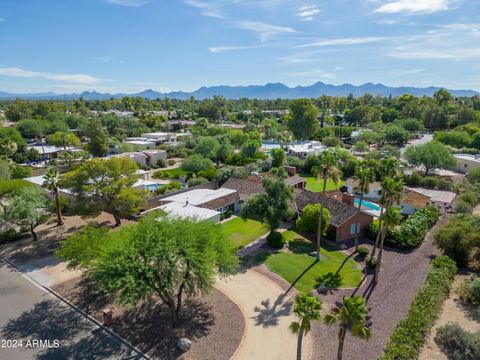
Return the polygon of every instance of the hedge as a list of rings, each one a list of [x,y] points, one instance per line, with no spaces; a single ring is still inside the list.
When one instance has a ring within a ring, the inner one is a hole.
[[[421,245],[427,233],[437,221],[439,216],[439,212],[437,208],[433,206],[428,206],[419,210],[414,214],[408,217],[401,225],[401,226],[388,231],[385,239],[385,243],[394,247],[405,250],[414,248]],[[370,236],[375,239],[378,226],[378,222],[371,225]]]
[[[428,273],[426,281],[422,288],[418,291],[410,306],[406,317],[399,322],[393,332],[384,350],[384,355],[379,360],[409,360],[418,358],[418,354],[435,320],[438,316],[442,308],[443,302],[448,296],[453,279],[457,271],[457,268],[454,261],[447,256],[441,256],[433,260],[432,265]]]

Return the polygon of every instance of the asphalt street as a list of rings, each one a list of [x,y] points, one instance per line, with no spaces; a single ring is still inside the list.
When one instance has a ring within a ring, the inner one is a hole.
[[[109,359],[140,359],[141,357],[132,349],[114,337],[95,323],[77,311],[35,284],[16,270],[0,259],[0,360],[25,360],[34,359],[49,360],[66,359],[70,360]]]

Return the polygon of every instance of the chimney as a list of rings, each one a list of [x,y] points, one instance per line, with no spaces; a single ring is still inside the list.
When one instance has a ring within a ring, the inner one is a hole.
[[[354,202],[355,198],[354,195],[353,195],[346,193],[342,193],[342,202],[347,204],[351,206],[354,206]]]
[[[296,175],[297,170],[295,166],[291,166],[285,165],[284,168],[287,173],[289,176],[293,176]]]

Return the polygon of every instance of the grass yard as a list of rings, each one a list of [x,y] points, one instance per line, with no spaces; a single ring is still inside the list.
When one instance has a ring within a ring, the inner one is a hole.
[[[230,220],[219,225],[224,234],[234,243],[235,247],[239,248],[239,249],[247,245],[259,237],[267,233],[268,229],[258,221],[250,220],[244,221],[241,217],[237,217]]]
[[[161,170],[161,169],[155,172],[152,177],[154,178],[163,179],[177,179],[186,175],[187,173],[181,166],[177,168],[166,170]]]
[[[307,174],[300,174],[300,176],[304,177],[306,180],[306,189],[313,192],[321,192],[323,189],[323,180],[317,178],[311,175]],[[330,180],[327,180],[326,190],[329,191],[335,190],[343,186],[345,181],[341,180],[340,180],[336,187],[333,181],[329,179]]]
[[[348,258],[344,252],[338,250],[336,246],[324,243],[324,247],[321,248],[321,259],[319,263],[315,263],[315,257],[309,256],[308,253],[315,250],[313,244],[307,239],[292,230],[290,230],[284,233],[286,241],[290,243],[291,252],[281,252],[268,256],[264,256],[265,264],[269,269],[282,277],[295,287],[299,291],[311,291],[323,285],[333,288],[347,288],[359,286],[363,276],[362,267],[351,258]]]

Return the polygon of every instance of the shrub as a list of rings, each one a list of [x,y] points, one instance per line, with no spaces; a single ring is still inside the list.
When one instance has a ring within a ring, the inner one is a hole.
[[[205,184],[209,182],[208,179],[201,177],[194,177],[196,178],[191,178],[188,182],[188,186],[191,187],[200,185]]]
[[[166,167],[166,163],[165,159],[161,158],[159,158],[157,162],[156,166],[160,168],[164,168]]]
[[[62,212],[65,210],[68,205],[70,201],[69,198],[63,195],[59,195],[59,202],[60,208]],[[54,197],[50,202],[49,205],[49,210],[53,212],[56,210],[56,205]]]
[[[21,237],[21,234],[17,232],[14,228],[9,228],[1,232],[0,233],[0,244],[4,244],[16,241],[17,240]]]
[[[476,277],[478,278],[472,279],[466,279],[460,286],[457,290],[457,292],[461,300],[465,302],[468,302],[480,308],[480,278]]]
[[[176,161],[172,159],[169,159],[167,162],[168,166],[172,166],[176,164]]]
[[[418,291],[410,306],[407,316],[398,323],[391,336],[384,350],[384,356],[379,359],[383,360],[408,360],[418,358],[418,354],[433,323],[442,309],[443,302],[448,295],[451,285],[453,279],[457,270],[455,262],[447,256],[442,256],[433,260],[432,265],[428,273],[426,281],[422,288]]]
[[[279,249],[283,247],[284,245],[284,239],[282,234],[276,231],[273,231],[269,233],[266,239],[269,246],[273,248]]]
[[[473,210],[472,205],[467,202],[460,199],[458,199],[455,204],[454,208],[456,213],[465,214],[471,214]]]
[[[440,348],[448,357],[448,359],[455,360],[472,360],[480,358],[480,333],[471,333],[461,328],[458,323],[449,323],[438,328],[436,335],[434,339]]]
[[[362,246],[358,246],[356,250],[358,254],[358,255],[361,259],[365,259],[368,256],[369,252],[368,248]]]
[[[229,210],[224,213],[224,217],[228,219],[229,218],[233,215],[233,212],[230,210]]]
[[[376,259],[374,259],[368,258],[366,261],[366,265],[368,269],[374,270],[376,267],[377,262]]]

